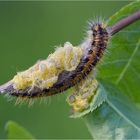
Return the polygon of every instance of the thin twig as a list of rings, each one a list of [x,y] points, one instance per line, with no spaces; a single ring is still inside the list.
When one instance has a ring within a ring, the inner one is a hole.
[[[111,27],[109,27],[109,31],[111,35],[114,35],[115,34],[124,28],[138,20],[140,20],[140,11],[138,11],[133,14],[121,20]]]
[[[0,86],[0,93],[2,93],[6,91],[8,92],[9,91],[13,90],[13,85],[11,81],[8,82]]]

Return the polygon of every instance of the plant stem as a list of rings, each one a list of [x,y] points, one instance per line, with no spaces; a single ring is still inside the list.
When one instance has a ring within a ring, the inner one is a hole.
[[[11,81],[8,82],[0,86],[0,93],[3,93],[6,89],[7,92],[12,90],[13,88],[13,83],[12,85]]]
[[[136,21],[140,19],[140,11],[138,11],[133,14],[121,20],[111,27],[108,27],[109,29],[110,34],[113,35],[115,34],[124,28]]]

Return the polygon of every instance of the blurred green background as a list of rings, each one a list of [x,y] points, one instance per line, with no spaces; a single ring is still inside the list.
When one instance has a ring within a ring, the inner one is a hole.
[[[129,2],[121,1],[104,1],[96,2],[98,1],[78,2],[46,2],[10,2],[0,2],[0,84],[1,84],[9,80],[15,75],[17,71],[25,70],[26,69],[40,59],[45,59],[48,55],[48,54],[53,52],[56,45],[63,45],[66,41],[70,41],[74,46],[80,43],[84,37],[87,24],[87,20],[93,19],[98,16],[106,19],[112,15],[118,10]],[[0,96],[0,138],[5,138],[6,134],[4,130],[5,125],[8,120],[12,120],[17,122],[26,128],[37,138],[80,138],[91,138],[91,137],[82,119],[73,119],[69,118],[69,108],[65,101],[67,94],[59,95],[46,99],[46,103],[35,103],[32,107],[28,107],[28,105],[15,105],[15,101],[9,102],[2,96]]]

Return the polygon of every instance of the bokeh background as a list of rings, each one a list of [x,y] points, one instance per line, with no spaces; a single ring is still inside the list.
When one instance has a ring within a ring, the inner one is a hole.
[[[11,79],[16,73],[18,71],[24,70],[35,63],[38,60],[47,58],[48,54],[54,51],[55,46],[63,45],[66,41],[70,41],[74,45],[79,44],[82,40],[84,38],[88,20],[93,19],[97,17],[101,17],[107,19],[122,7],[130,2],[122,1],[90,1],[86,2],[86,1],[57,2],[53,1],[33,2],[11,2],[0,2],[0,84],[1,84]],[[73,119],[69,118],[69,108],[65,100],[68,93],[56,96],[46,99],[46,103],[39,103],[39,101],[29,108],[27,104],[23,105],[15,105],[15,101],[9,102],[2,96],[0,96],[0,138],[6,138],[6,133],[4,129],[5,125],[8,120],[12,120],[17,122],[23,126],[33,134],[37,138],[60,138],[58,139],[67,138],[91,138],[91,137],[82,119]]]

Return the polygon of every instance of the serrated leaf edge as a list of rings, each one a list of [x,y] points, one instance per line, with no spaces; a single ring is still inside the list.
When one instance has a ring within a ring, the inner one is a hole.
[[[70,118],[76,118],[83,117],[83,116],[88,114],[88,113],[92,112],[103,104],[103,102],[105,102],[107,98],[107,94],[104,94],[107,92],[103,92],[104,89],[102,85],[99,85],[99,87],[96,94],[95,93],[95,97],[94,95],[93,98],[90,104],[89,108],[82,112],[77,112],[71,115]]]

